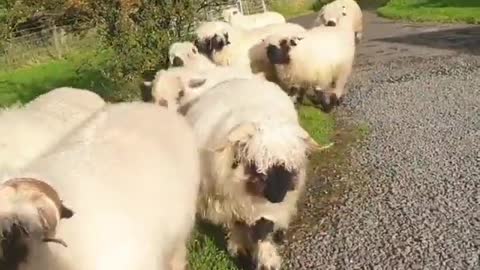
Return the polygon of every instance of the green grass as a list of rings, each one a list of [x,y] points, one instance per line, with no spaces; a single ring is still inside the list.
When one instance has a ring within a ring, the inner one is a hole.
[[[414,21],[427,22],[458,23],[480,24],[480,0],[390,0],[385,6],[378,9],[378,13],[382,16],[394,19],[401,19]]]
[[[296,17],[309,14],[314,12],[313,7],[315,0],[274,0],[270,6],[271,10],[278,12],[285,16],[287,19]]]
[[[72,55],[65,59],[61,60],[56,60],[43,64],[0,73],[0,107],[7,106],[12,104],[18,101],[24,103],[29,101],[39,95],[56,87],[67,86],[82,88],[93,90],[103,96],[108,96],[108,93],[111,88],[111,84],[104,78],[99,70],[95,69],[90,69],[84,66],[86,59],[97,59],[92,62],[93,65],[101,65],[104,59],[97,57],[92,53],[79,55]],[[83,66],[83,70],[79,71]]]
[[[73,55],[64,60],[52,61],[48,63],[21,69],[0,73],[0,107],[10,105],[16,102],[25,103],[55,87],[68,86],[90,89],[104,96],[111,96],[117,93],[112,88],[112,84],[106,80],[97,69],[91,69],[83,67],[86,60],[97,59],[92,62],[100,67],[105,59],[99,58],[92,53],[80,55]],[[190,244],[189,262],[193,270],[238,270],[225,249],[224,236],[214,228],[204,225],[199,225]],[[303,106],[300,111],[301,124],[319,144],[328,144],[335,129],[335,122],[332,116],[323,113],[312,107]]]

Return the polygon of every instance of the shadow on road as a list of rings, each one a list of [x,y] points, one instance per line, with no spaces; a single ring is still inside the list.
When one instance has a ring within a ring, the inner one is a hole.
[[[399,43],[429,47],[439,49],[447,49],[475,55],[480,55],[480,26],[475,26],[473,27],[469,27],[452,29],[429,32],[418,33],[385,38],[374,39],[374,41],[378,41],[395,43]]]

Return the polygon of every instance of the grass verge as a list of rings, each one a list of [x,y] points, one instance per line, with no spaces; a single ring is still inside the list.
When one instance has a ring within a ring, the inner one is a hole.
[[[377,10],[379,15],[389,18],[396,19],[401,19],[413,21],[424,22],[460,23],[480,24],[480,0],[391,0],[384,6]]]
[[[273,0],[270,7],[272,11],[278,12],[285,16],[286,19],[292,18],[309,14],[315,11],[313,9],[315,1],[313,0]]]
[[[92,90],[103,96],[107,96],[114,100],[121,100],[125,98],[116,96],[119,92],[114,90],[113,84],[105,79],[100,71],[105,59],[94,54],[87,53],[82,55],[73,55],[64,60],[56,60],[49,63],[11,71],[0,73],[0,107],[10,105],[16,102],[25,103],[33,99],[37,96],[57,87],[68,86],[83,88]],[[222,235],[205,225],[199,225],[190,244],[189,262],[191,269],[200,270],[238,270],[225,248]],[[320,145],[329,143],[335,129],[335,122],[332,116],[325,114],[314,108],[305,106],[301,108],[299,113],[302,125]],[[85,66],[86,59],[90,64]],[[90,68],[93,64],[96,68]]]

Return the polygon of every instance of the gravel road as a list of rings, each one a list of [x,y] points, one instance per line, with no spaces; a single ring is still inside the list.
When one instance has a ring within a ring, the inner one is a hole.
[[[348,158],[349,164],[338,177],[320,175],[312,180],[306,199],[309,203],[300,211],[298,223],[311,225],[298,227],[286,248],[287,264],[291,270],[320,269],[480,269],[480,26],[416,24],[396,23],[376,17],[372,12],[366,12],[366,31],[363,42],[357,51],[358,55],[346,102],[336,112],[344,121],[368,124],[370,134],[364,142],[351,151]],[[327,205],[320,200],[319,189],[325,182],[354,183],[354,188],[345,192],[340,204]],[[305,25],[312,20],[311,16],[295,20]],[[321,216],[311,213],[322,212]]]

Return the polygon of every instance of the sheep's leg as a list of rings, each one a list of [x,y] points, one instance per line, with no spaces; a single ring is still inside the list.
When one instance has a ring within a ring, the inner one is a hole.
[[[362,34],[363,36],[362,32],[355,32],[355,43],[357,46],[360,42],[362,38]]]
[[[293,87],[290,87],[288,92],[287,93],[288,95],[291,99],[297,109],[299,108],[299,106],[303,104],[304,97],[306,93],[306,90],[296,86],[291,86]]]
[[[230,226],[230,228],[227,243],[227,248],[229,252],[232,257],[247,256],[248,252],[248,230],[249,230],[248,226],[244,223],[239,222],[235,222],[234,226]]]
[[[186,241],[178,241],[174,251],[171,257],[170,264],[170,269],[173,270],[185,270],[187,266],[187,252]]]
[[[352,65],[344,65],[340,71],[333,84],[333,89],[331,99],[333,99],[333,103],[338,106],[343,100],[344,97],[345,87],[350,76],[352,68]]]
[[[255,224],[250,227],[250,238],[254,244],[251,250],[252,259],[257,270],[279,270],[281,266],[282,260],[278,253],[277,248],[273,240],[274,232],[274,225],[273,221],[264,218],[260,218]]]

